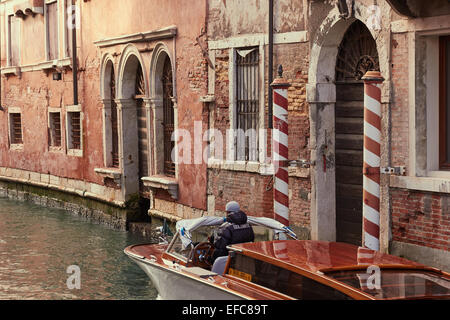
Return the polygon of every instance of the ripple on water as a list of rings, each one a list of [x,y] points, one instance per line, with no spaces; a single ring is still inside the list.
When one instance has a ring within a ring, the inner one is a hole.
[[[154,300],[158,296],[146,274],[124,254],[123,250],[126,246],[145,241],[135,236],[124,232],[112,230],[102,226],[89,223],[62,210],[45,208],[30,204],[0,199],[0,299],[41,300],[69,300],[78,299],[101,300]],[[69,276],[67,268],[73,265],[79,266],[81,273],[81,290],[69,290],[66,283]]]

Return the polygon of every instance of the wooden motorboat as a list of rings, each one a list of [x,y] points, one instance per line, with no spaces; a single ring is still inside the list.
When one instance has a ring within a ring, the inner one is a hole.
[[[317,241],[277,240],[285,235],[295,236],[288,228],[271,219],[248,218],[252,225],[269,227],[274,233],[273,240],[232,245],[228,247],[230,255],[217,259],[213,266],[209,264],[207,257],[212,254],[213,246],[207,241],[197,241],[190,233],[200,226],[212,226],[221,224],[220,218],[205,217],[200,219],[182,221],[177,226],[177,232],[170,244],[138,245],[127,247],[124,252],[145,271],[158,291],[160,299],[171,300],[351,300],[450,299],[450,277],[448,273],[401,258],[342,243]]]

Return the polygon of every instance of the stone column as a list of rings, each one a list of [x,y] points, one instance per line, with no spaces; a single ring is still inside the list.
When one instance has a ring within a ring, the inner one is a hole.
[[[125,199],[128,200],[134,195],[139,194],[139,148],[137,122],[137,111],[136,102],[132,99],[117,99],[116,101],[118,113],[119,137],[119,155],[121,163],[122,173],[122,191]]]
[[[311,169],[311,236],[313,240],[336,241],[336,183],[335,178],[336,174],[335,159],[335,118],[336,86],[332,83],[316,83],[307,85],[307,97],[310,108],[310,131]]]

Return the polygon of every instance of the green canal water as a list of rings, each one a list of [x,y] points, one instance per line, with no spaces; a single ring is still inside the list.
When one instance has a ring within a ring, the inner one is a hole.
[[[123,253],[124,248],[132,244],[149,242],[137,236],[126,232],[113,230],[101,225],[96,225],[62,210],[45,208],[31,204],[18,202],[0,198],[0,300],[18,299],[23,300],[153,300],[158,296],[146,274]],[[67,280],[75,274],[67,273],[69,266],[79,266],[81,284],[80,289],[69,290]]]

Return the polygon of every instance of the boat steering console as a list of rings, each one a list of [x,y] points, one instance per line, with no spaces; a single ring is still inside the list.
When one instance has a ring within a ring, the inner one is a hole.
[[[210,269],[212,266],[212,257],[214,250],[214,245],[209,242],[201,242],[194,247],[192,254],[192,264],[195,266],[203,268]]]

